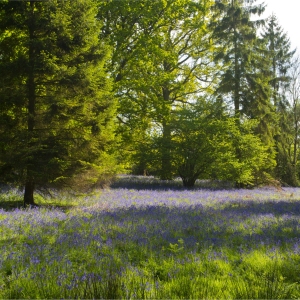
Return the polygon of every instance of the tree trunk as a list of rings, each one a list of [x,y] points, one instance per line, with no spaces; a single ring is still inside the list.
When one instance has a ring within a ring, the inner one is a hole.
[[[25,183],[24,200],[24,207],[30,206],[31,205],[35,205],[34,198],[33,193],[34,195],[34,183],[33,179],[27,179],[26,183]]]
[[[171,134],[170,125],[163,121],[163,137],[161,153],[162,154],[161,159],[161,174],[160,178],[163,180],[171,180],[172,178],[171,156],[171,148],[170,150],[171,144]]]
[[[239,57],[238,53],[239,53],[237,37],[238,33],[237,32],[236,23],[236,19],[235,14],[231,17],[233,18],[232,22],[234,25],[233,29],[234,33],[234,84],[234,95],[233,95],[235,116],[239,121],[240,119],[240,82],[239,61]],[[231,5],[234,10],[236,9],[236,4],[235,0],[232,0]]]
[[[28,62],[28,76],[27,83],[28,93],[27,116],[27,129],[28,133],[27,150],[27,154],[29,158],[27,160],[27,170],[25,186],[24,197],[24,206],[33,205],[35,204],[33,195],[34,191],[34,179],[32,174],[33,172],[32,168],[33,164],[34,158],[31,157],[30,153],[33,147],[32,140],[35,127],[35,108],[36,102],[35,79],[35,48],[34,41],[35,37],[34,33],[35,27],[34,13],[35,5],[34,1],[30,1],[31,13],[30,19],[28,23],[29,37]]]
[[[171,152],[171,139],[170,116],[171,111],[170,94],[170,90],[168,86],[164,86],[163,88],[162,86],[162,97],[164,102],[163,105],[164,109],[163,110],[164,114],[162,122],[162,133],[161,166],[161,174],[160,178],[163,180],[170,180],[172,179],[172,175]],[[165,71],[169,72],[169,67],[167,63],[165,61],[164,66]]]
[[[234,86],[234,102],[235,116],[239,121],[240,117],[240,81],[239,66],[238,53],[238,49],[236,37],[236,31],[235,34],[234,49],[235,55],[235,60],[234,65],[235,63]]]
[[[296,174],[297,172],[297,166],[298,142],[298,137],[299,133],[298,126],[298,120],[297,111],[298,107],[297,103],[298,99],[294,100],[294,125],[295,131],[293,145],[293,159],[292,163],[293,167],[293,174]]]
[[[193,188],[195,184],[196,180],[196,178],[192,177],[189,178],[189,177],[185,178],[182,178],[183,183],[184,187],[189,188]]]

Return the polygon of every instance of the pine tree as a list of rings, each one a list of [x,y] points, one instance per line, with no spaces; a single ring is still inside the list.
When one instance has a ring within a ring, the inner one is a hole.
[[[92,0],[63,1],[52,0],[48,1],[3,1],[0,5],[1,54],[0,65],[1,80],[0,91],[0,120],[1,148],[0,167],[4,176],[7,181],[14,181],[24,186],[24,205],[34,205],[34,190],[49,183],[54,184],[68,182],[78,174],[93,175],[89,179],[96,181],[100,174],[109,173],[109,159],[108,146],[113,142],[113,117],[115,106],[110,93],[110,84],[105,69],[105,63],[108,57],[109,51],[105,44],[98,38],[100,25],[95,18],[97,10]]]
[[[285,88],[289,83],[288,72],[291,66],[292,59],[294,55],[296,50],[291,50],[291,44],[289,39],[287,35],[279,24],[276,16],[273,14],[268,18],[267,23],[264,27],[264,30],[262,36],[265,42],[270,55],[272,63],[271,67],[272,77],[270,83],[272,90],[272,97],[273,103],[278,110],[283,103],[284,105],[284,96],[283,92]]]
[[[276,175],[278,179],[290,185],[296,185],[296,170],[292,161],[294,161],[290,156],[290,138],[287,138],[290,134],[293,127],[289,120],[290,110],[286,95],[286,91],[290,86],[292,84],[289,72],[292,66],[292,60],[296,50],[291,50],[291,45],[288,37],[279,24],[275,15],[274,14],[269,17],[262,34],[262,37],[269,55],[271,62],[270,69],[271,75],[269,84],[271,89],[271,99],[276,110],[278,122],[276,129],[276,137],[275,142],[277,154],[276,159],[277,164],[276,169]]]
[[[249,79],[252,72],[250,61],[252,53],[254,49],[257,38],[256,29],[260,21],[252,21],[250,16],[259,15],[264,11],[264,5],[258,5],[254,6],[252,3],[247,7],[245,0],[224,0],[222,1],[216,1],[213,7],[214,17],[211,23],[211,28],[213,32],[213,37],[215,42],[218,46],[215,57],[215,61],[221,61],[223,65],[223,69],[219,86],[217,92],[221,94],[227,95],[230,99],[234,107],[234,114],[239,120],[242,111],[245,112],[247,105],[247,96]]]
[[[223,71],[220,76],[220,82],[216,92],[229,100],[229,108],[233,103],[234,114],[238,122],[242,123],[244,119],[254,119],[258,120],[256,129],[254,133],[259,136],[261,140],[269,150],[269,155],[270,159],[266,166],[266,171],[271,171],[274,167],[274,121],[276,125],[275,113],[270,98],[270,90],[269,81],[271,78],[270,66],[271,62],[263,43],[258,37],[257,29],[264,23],[264,20],[258,20],[254,21],[250,18],[256,15],[260,16],[264,10],[264,4],[253,5],[255,1],[233,0],[216,1],[214,8],[215,15],[211,27],[213,31],[213,38],[219,50],[216,51],[215,60],[223,64]],[[241,149],[236,149],[238,157],[242,157]]]

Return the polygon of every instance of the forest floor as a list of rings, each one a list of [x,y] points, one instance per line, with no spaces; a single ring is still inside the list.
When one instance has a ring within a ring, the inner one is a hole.
[[[52,192],[53,196],[37,195],[38,207],[23,209],[19,207],[22,196],[20,191],[13,189],[1,191],[0,200],[0,298],[89,299],[93,298],[112,299],[286,299],[300,298],[300,188],[285,188],[235,189],[227,183],[201,181],[191,190],[182,189],[179,181],[162,183],[154,178],[123,176],[109,188],[82,195]]]

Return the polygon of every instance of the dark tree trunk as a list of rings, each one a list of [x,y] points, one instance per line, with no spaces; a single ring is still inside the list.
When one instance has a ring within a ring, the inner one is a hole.
[[[170,180],[172,179],[172,175],[171,152],[171,130],[169,121],[170,115],[170,92],[169,88],[166,86],[162,88],[162,93],[164,104],[163,102],[164,108],[164,112],[165,116],[163,117],[162,126],[163,133],[162,137],[161,162],[161,174],[160,178],[163,180]],[[170,72],[169,67],[167,63],[165,61],[164,66],[165,71]]]
[[[200,174],[200,172],[196,172],[195,169],[195,164],[194,164],[190,162],[185,162],[185,163],[181,165],[178,169],[178,171],[183,183],[183,186],[187,188],[191,188],[194,187],[196,181]]]
[[[163,122],[163,136],[162,147],[161,152],[162,150],[161,165],[161,174],[160,178],[163,180],[170,180],[172,179],[172,175],[171,156],[171,148],[170,150],[171,144],[171,134],[170,125],[165,122]]]
[[[189,188],[190,188],[194,187],[196,180],[196,179],[192,177],[193,178],[182,178],[183,183],[184,187]]]
[[[234,73],[234,102],[235,116],[239,121],[240,117],[240,74],[239,69],[238,48],[237,35],[236,28],[234,28]]]
[[[28,61],[28,73],[27,86],[28,90],[27,123],[28,138],[27,145],[28,156],[27,163],[27,170],[24,195],[24,206],[33,205],[35,204],[33,195],[34,191],[34,179],[32,174],[33,170],[32,171],[34,159],[30,154],[34,146],[32,140],[35,127],[35,107],[36,103],[35,78],[35,46],[34,42],[35,36],[35,19],[34,13],[35,5],[34,1],[30,1],[31,15],[28,24],[29,38]]]
[[[27,182],[25,184],[24,201],[24,207],[26,207],[32,205],[32,206],[35,205],[34,198],[33,193],[34,195],[34,183],[33,179],[27,179]]]

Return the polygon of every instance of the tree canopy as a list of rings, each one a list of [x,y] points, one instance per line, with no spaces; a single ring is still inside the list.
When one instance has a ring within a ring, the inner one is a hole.
[[[95,177],[98,170],[107,174],[111,172],[108,158],[109,154],[108,149],[113,140],[113,129],[115,105],[111,92],[111,83],[105,65],[109,57],[109,49],[105,43],[98,38],[101,25],[95,18],[97,11],[94,1],[57,1],[53,0],[43,2],[31,1],[5,1],[0,3],[1,31],[0,45],[1,49],[0,70],[1,75],[0,98],[1,104],[0,109],[1,155],[0,159],[1,177],[8,181],[13,180],[24,186],[24,204],[34,204],[33,193],[35,187],[49,183],[56,184],[69,181],[77,174],[90,171]]]
[[[260,18],[265,6],[261,1],[229,0],[165,0],[161,1],[139,0],[105,1],[87,0],[11,1],[0,2],[0,180],[24,186],[24,204],[34,204],[34,190],[46,186],[78,186],[93,185],[121,170],[139,174],[151,174],[167,180],[180,176],[185,186],[192,187],[197,179],[213,179],[230,180],[238,186],[249,186],[267,183],[275,179],[296,186],[299,178],[298,105],[298,74],[293,67],[300,65],[296,60],[292,63],[295,51],[291,49],[289,40],[274,15],[265,20]]]

